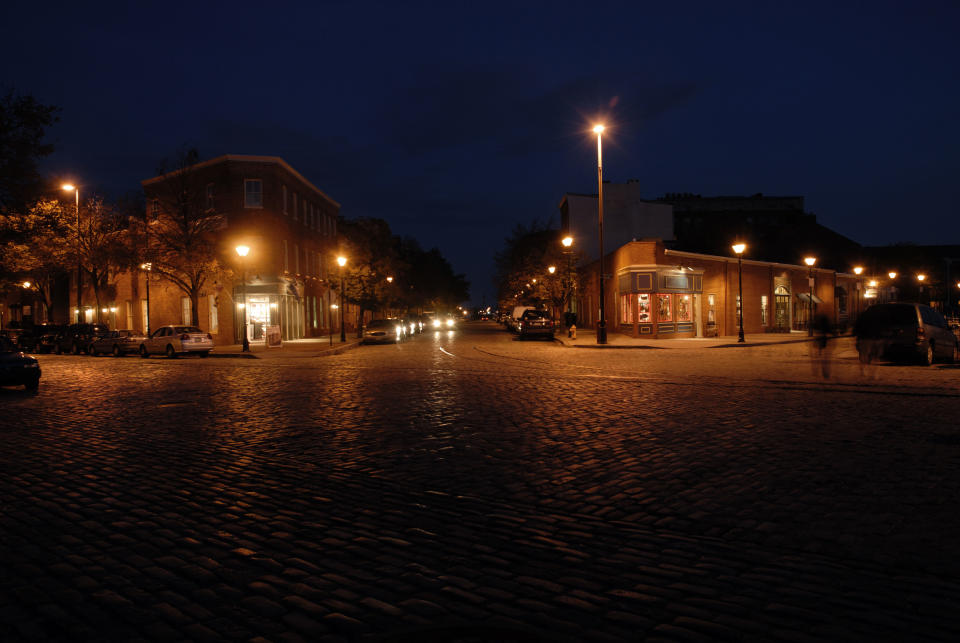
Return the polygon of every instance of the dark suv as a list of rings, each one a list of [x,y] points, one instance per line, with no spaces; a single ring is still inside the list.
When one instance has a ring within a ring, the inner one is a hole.
[[[856,321],[854,332],[857,338],[857,348],[862,360],[868,362],[874,357],[884,356],[890,358],[918,358],[922,363],[930,365],[937,359],[956,361],[960,358],[958,340],[949,327],[943,316],[928,306],[914,303],[888,303],[871,306]]]
[[[53,348],[57,354],[68,352],[74,354],[87,353],[90,344],[96,339],[105,336],[109,331],[108,325],[102,324],[80,323],[82,324],[72,324],[58,334],[54,342]]]

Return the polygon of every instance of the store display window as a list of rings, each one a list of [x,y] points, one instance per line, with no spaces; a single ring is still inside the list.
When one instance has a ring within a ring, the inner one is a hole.
[[[658,312],[658,321],[665,322],[672,321],[672,308],[671,304],[672,294],[657,294]]]
[[[632,296],[628,294],[620,296],[621,304],[621,313],[620,320],[621,324],[633,324],[633,317]]]
[[[677,301],[676,322],[688,322],[692,321],[692,316],[691,295],[677,295]]]
[[[638,294],[638,323],[649,323],[651,320],[651,300],[650,302],[651,295],[647,293]]]

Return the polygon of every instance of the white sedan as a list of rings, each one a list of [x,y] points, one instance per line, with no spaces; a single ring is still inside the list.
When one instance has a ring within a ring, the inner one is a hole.
[[[146,358],[153,354],[162,354],[170,358],[174,358],[182,354],[197,354],[201,357],[206,357],[213,348],[213,340],[211,335],[194,326],[176,325],[169,325],[158,328],[140,344],[139,351],[141,357]]]

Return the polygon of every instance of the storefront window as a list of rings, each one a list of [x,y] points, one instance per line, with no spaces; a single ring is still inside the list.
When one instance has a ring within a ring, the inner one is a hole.
[[[692,321],[692,308],[690,299],[690,295],[678,295],[677,300],[677,322],[687,322]]]
[[[631,295],[621,295],[621,313],[620,320],[621,324],[633,324],[633,315]]]
[[[707,297],[707,302],[708,306],[707,313],[707,320],[708,324],[716,324],[715,311],[715,295],[709,294]]]
[[[652,320],[650,319],[651,309],[650,294],[638,294],[638,322],[643,323],[648,323]]]
[[[658,321],[672,321],[672,312],[671,301],[672,295],[668,294],[657,294],[658,306]]]
[[[763,327],[768,325],[768,295],[761,295],[761,323]]]

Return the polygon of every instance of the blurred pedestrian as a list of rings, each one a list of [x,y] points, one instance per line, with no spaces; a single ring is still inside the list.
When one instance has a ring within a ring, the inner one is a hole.
[[[833,332],[832,326],[828,317],[823,314],[818,314],[813,321],[814,340],[811,349],[811,364],[814,376],[820,375],[825,379],[830,378],[830,359],[831,347],[829,343],[830,336]]]
[[[854,326],[854,335],[856,339],[856,347],[859,359],[861,375],[872,379],[876,378],[876,368],[873,364],[874,361],[880,358],[882,351],[882,343],[869,332],[867,326],[858,318]]]

